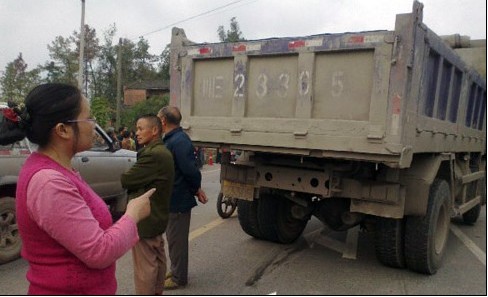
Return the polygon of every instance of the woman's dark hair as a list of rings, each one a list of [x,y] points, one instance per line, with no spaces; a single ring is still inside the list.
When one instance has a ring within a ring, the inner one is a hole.
[[[13,121],[5,117],[0,125],[0,144],[4,145],[9,144],[22,139],[27,136],[30,141],[43,147],[48,144],[52,128],[57,124],[66,122],[75,119],[79,114],[81,110],[81,105],[82,95],[78,88],[67,84],[55,83],[47,83],[35,87],[27,96],[25,100],[25,108],[14,110],[18,116],[18,121]]]

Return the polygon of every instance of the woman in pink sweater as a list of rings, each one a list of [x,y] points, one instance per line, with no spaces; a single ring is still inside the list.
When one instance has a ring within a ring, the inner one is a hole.
[[[76,87],[63,84],[43,84],[33,89],[25,99],[25,110],[11,109],[5,113],[5,120],[0,126],[0,144],[7,144],[20,140],[26,136],[30,141],[39,145],[39,149],[28,158],[20,173],[16,196],[16,211],[18,227],[23,243],[21,254],[29,263],[27,278],[30,283],[28,294],[55,295],[111,295],[116,294],[115,261],[129,250],[138,240],[136,223],[150,214],[149,198],[155,190],[150,190],[138,198],[130,201],[125,214],[117,223],[113,224],[110,214],[103,200],[89,187],[72,167],[71,160],[76,153],[90,148],[94,134],[95,121],[90,118],[90,108],[87,100]]]

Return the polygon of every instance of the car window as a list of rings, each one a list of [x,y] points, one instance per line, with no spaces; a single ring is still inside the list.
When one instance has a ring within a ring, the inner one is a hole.
[[[104,151],[109,149],[109,146],[105,139],[98,133],[95,133],[93,140],[92,148],[89,150],[94,151]]]

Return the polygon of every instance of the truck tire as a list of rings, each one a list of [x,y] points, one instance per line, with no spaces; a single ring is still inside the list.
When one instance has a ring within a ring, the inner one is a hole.
[[[264,239],[279,243],[290,243],[296,240],[301,235],[307,224],[307,220],[303,220],[297,219],[292,216],[291,208],[294,203],[285,198],[280,198],[276,196],[267,194],[269,195],[262,195],[258,208],[258,217],[259,227]]]
[[[474,225],[478,219],[480,215],[481,207],[481,202],[462,215],[463,221],[465,224],[470,225]],[[477,192],[478,184],[477,182],[474,182],[467,186],[469,187],[468,188],[467,195],[472,198],[476,196]]]
[[[448,183],[444,180],[439,179],[435,179],[430,188],[426,216],[412,216],[406,218],[405,229],[405,256],[406,266],[413,271],[428,274],[435,274],[441,265],[446,246],[449,233],[450,217],[450,191]]]
[[[390,267],[399,268],[405,268],[404,242],[405,230],[404,219],[397,219],[378,217],[376,221],[375,232],[375,250],[378,260],[383,264]]]
[[[257,212],[258,205],[260,200],[247,201],[247,200],[238,199],[237,201],[238,219],[241,227],[243,231],[249,235],[258,239],[263,239],[262,233],[260,231],[258,227]]]
[[[0,264],[12,261],[20,257],[21,243],[21,239],[18,230],[18,226],[16,221],[15,210],[15,199],[11,197],[2,197],[0,200]]]

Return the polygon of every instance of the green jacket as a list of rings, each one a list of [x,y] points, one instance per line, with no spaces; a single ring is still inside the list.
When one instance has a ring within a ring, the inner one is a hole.
[[[146,191],[152,188],[156,188],[156,191],[150,199],[151,203],[151,212],[149,217],[139,222],[137,226],[140,238],[151,238],[164,233],[168,222],[170,201],[174,179],[174,164],[172,155],[164,145],[162,139],[158,139],[153,141],[138,151],[136,163],[126,172],[122,174],[121,179],[122,186],[128,190],[129,200],[138,197]]]

